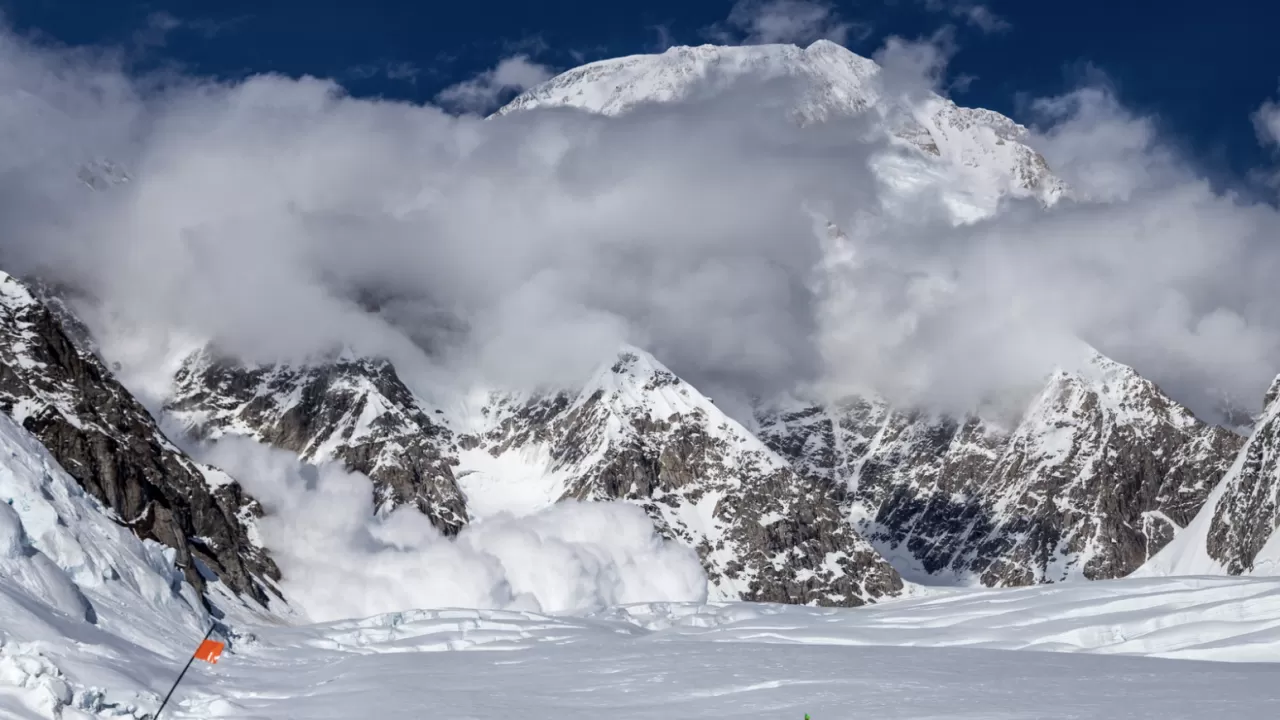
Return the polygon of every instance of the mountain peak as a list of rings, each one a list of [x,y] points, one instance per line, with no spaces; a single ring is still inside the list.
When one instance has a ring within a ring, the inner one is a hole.
[[[1189,428],[1198,422],[1190,410],[1172,400],[1154,383],[1142,376],[1131,367],[1107,357],[1092,347],[1081,343],[1075,358],[1061,364],[1032,409],[1075,403],[1099,404],[1111,415],[1125,423],[1147,425],[1154,423],[1170,423],[1178,427]],[[1075,394],[1074,400],[1067,401],[1066,394]]]
[[[826,117],[862,112],[878,97],[872,81],[879,72],[879,65],[830,41],[818,41],[804,48],[789,44],[726,46],[707,44],[696,46],[673,46],[659,54],[639,54],[597,61],[569,70],[523,93],[495,114],[500,115],[542,107],[570,107],[606,115],[620,115],[644,104],[680,101],[705,91],[719,91],[742,79],[770,80],[781,78],[799,79],[806,90],[805,107],[799,109],[802,116]]]
[[[949,180],[944,194],[958,221],[965,222],[989,215],[1003,196],[1034,197],[1047,206],[1069,192],[1067,186],[1051,173],[1043,157],[1024,143],[1027,129],[1005,116],[988,110],[964,108],[937,94],[903,94],[886,91],[880,65],[831,41],[819,40],[804,48],[793,45],[714,46],[675,46],[659,54],[629,56],[593,62],[565,72],[526,91],[495,113],[495,117],[544,108],[568,108],[606,116],[620,116],[644,107],[672,105],[762,83],[787,83],[787,93],[760,98],[780,100],[783,111],[801,126],[858,116],[875,108],[875,121],[892,144],[916,149],[928,164],[937,164]],[[901,186],[901,174],[919,175],[919,158],[906,161],[888,157],[872,169],[889,185]],[[776,107],[767,102],[755,104]]]
[[[806,48],[807,51],[839,51],[848,53],[855,56],[856,54],[844,47],[826,38],[821,38],[814,41]]]
[[[652,354],[640,348],[628,344],[621,346],[612,361],[602,363],[593,380],[588,387],[595,388],[607,382],[611,387],[621,383],[631,385],[676,385],[684,383],[676,375]]]
[[[796,475],[786,462],[690,384],[675,375],[651,354],[633,346],[623,346],[580,391],[570,390],[526,396],[496,396],[481,413],[486,419],[478,433],[461,437],[461,486],[476,508],[498,510],[520,495],[556,500],[623,501],[641,506],[664,537],[681,541],[697,551],[708,574],[712,598],[855,605],[900,592],[901,578],[848,524],[836,485]]]

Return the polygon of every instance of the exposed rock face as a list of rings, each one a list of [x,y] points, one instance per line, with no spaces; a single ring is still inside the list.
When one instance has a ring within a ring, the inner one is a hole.
[[[848,486],[851,509],[863,534],[883,550],[895,550],[903,543],[928,574],[948,570],[958,558],[957,538],[982,534],[991,526],[981,498],[982,483],[993,470],[1004,436],[975,419],[956,420],[919,413],[893,411],[884,402],[853,399],[829,408],[812,406],[789,412],[767,414],[761,418],[761,438],[791,459],[800,474],[824,476]]]
[[[989,586],[1022,585],[1080,577],[1094,579],[1122,577],[1143,564],[1190,522],[1231,463],[1243,440],[1229,431],[1204,424],[1128,368],[1093,353],[1077,370],[1056,372],[1011,433],[974,418],[953,419],[895,410],[880,401],[856,399],[833,407],[809,407],[763,412],[761,436],[806,475],[847,482],[860,531],[884,552],[911,558],[923,572],[975,579]]]
[[[35,436],[82,487],[119,516],[119,520],[142,538],[155,540],[176,550],[178,565],[195,588],[202,592],[207,584],[197,564],[205,566],[235,592],[266,603],[280,572],[252,538],[252,521],[262,510],[239,486],[222,472],[194,463],[165,438],[148,412],[117,382],[95,356],[78,349],[53,313],[17,279],[0,273],[0,408]]]
[[[1219,562],[1229,574],[1238,575],[1253,571],[1260,552],[1273,537],[1280,524],[1280,377],[1276,377],[1266,395],[1266,408],[1225,482],[1220,498],[1214,508],[1205,547],[1210,557]]]
[[[601,370],[583,391],[520,398],[498,397],[485,409],[486,425],[462,441],[472,452],[527,463],[543,463],[538,472],[553,482],[547,495],[588,500],[623,500],[643,506],[663,534],[697,549],[710,579],[713,597],[793,603],[854,606],[899,592],[903,586],[900,577],[851,527],[842,508],[842,488],[821,476],[801,475],[698,392],[640,350],[622,352],[616,363]]]
[[[176,393],[165,409],[199,438],[216,438],[226,435],[243,435],[296,453],[307,462],[340,461],[350,470],[364,473],[374,482],[379,508],[388,509],[411,503],[428,516],[437,528],[449,535],[456,534],[467,521],[466,507],[452,470],[457,461],[452,435],[442,422],[434,422],[388,361],[372,359],[340,359],[332,363],[301,366],[248,366],[216,358],[210,351],[203,351],[188,359],[176,376]]]

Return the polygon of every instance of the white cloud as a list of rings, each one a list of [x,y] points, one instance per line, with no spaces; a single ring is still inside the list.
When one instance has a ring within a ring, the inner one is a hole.
[[[361,79],[367,79],[379,76],[383,76],[389,80],[415,83],[422,70],[412,63],[405,61],[385,61],[387,62],[363,64],[350,68],[347,72],[350,76]]]
[[[924,0],[926,8],[935,12],[945,12],[987,33],[994,33],[1008,31],[1013,27],[1008,21],[995,13],[985,5],[964,0]]]
[[[48,271],[91,292],[133,325],[107,348],[129,368],[153,368],[175,328],[260,361],[325,351],[339,344],[392,357],[413,387],[429,399],[474,379],[520,387],[575,380],[624,340],[647,348],[693,382],[746,398],[824,380],[870,386],[900,397],[957,406],[1038,381],[1070,338],[1083,337],[1142,371],[1204,412],[1224,393],[1252,407],[1280,366],[1279,249],[1271,239],[1280,231],[1276,209],[1216,194],[1162,142],[1150,121],[1125,110],[1102,88],[1042,100],[1032,141],[1082,196],[1048,213],[1030,203],[1009,203],[987,221],[956,228],[941,197],[952,177],[895,150],[862,119],[798,127],[781,112],[792,89],[784,83],[724,84],[724,92],[611,119],[564,111],[531,112],[485,120],[406,103],[350,98],[331,81],[261,76],[230,85],[181,80],[161,88],[140,85],[96,57],[47,51],[6,36],[0,44],[0,95],[8,100],[0,128],[10,140],[0,155],[0,248],[5,269]],[[894,42],[881,53],[887,96],[913,96],[937,88],[947,47]],[[128,167],[133,181],[105,192],[89,192],[74,177],[81,161],[105,155]],[[831,250],[807,209],[816,208],[847,231],[856,263],[824,269]],[[867,167],[885,157],[916,164],[910,192],[877,180]],[[354,298],[374,291],[393,300],[379,315],[362,310]],[[118,351],[126,340],[140,353]]]
[[[1159,185],[1175,185],[1193,180],[1191,169],[1180,165],[1175,155],[1159,142],[1153,122],[1148,118],[1134,115],[1122,107],[1111,90],[1103,84],[1078,89],[1063,96],[1039,99],[1032,103],[1031,109],[1044,128],[1035,138],[1036,147],[1044,154],[1056,173],[1072,185],[1079,195],[1095,200],[1126,200],[1136,191]]]
[[[709,32],[715,40],[725,43],[756,44],[789,43],[805,45],[820,39],[826,39],[843,45],[851,33],[861,31],[860,26],[842,18],[833,5],[815,0],[737,0],[725,23],[712,27]]]
[[[171,35],[179,31],[194,35],[207,40],[236,26],[246,20],[248,16],[240,16],[217,21],[207,18],[192,17],[180,18],[168,12],[158,11],[148,15],[144,26],[133,33],[133,51],[144,52],[157,47],[163,47],[169,43]]]
[[[1007,21],[994,13],[984,5],[970,5],[960,10],[970,24],[988,33],[1005,31],[1011,29],[1011,24]]]
[[[499,516],[470,524],[455,539],[442,536],[424,515],[407,505],[382,518],[374,515],[372,485],[365,476],[346,472],[339,465],[303,466],[294,454],[233,437],[199,451],[200,456],[241,478],[247,490],[263,503],[266,514],[258,523],[264,541],[282,570],[285,595],[314,621],[367,616],[406,609],[459,607],[581,613],[620,604],[655,601],[705,601],[708,581],[694,551],[658,537],[645,513],[633,504],[564,502],[527,517]]]
[[[1269,100],[1262,104],[1252,117],[1259,141],[1265,146],[1280,146],[1280,105],[1273,101]]]
[[[437,101],[449,107],[471,112],[482,113],[495,109],[503,94],[512,90],[522,92],[550,79],[553,74],[547,66],[531,61],[528,56],[521,54],[502,59],[495,67],[469,80],[448,87],[437,96]]]
[[[182,22],[175,16],[169,13],[161,11],[150,14],[147,19],[145,26],[134,33],[134,44],[139,50],[157,46],[162,46],[166,43],[168,35],[174,30],[182,26]]]
[[[947,64],[956,50],[950,31],[944,28],[927,39],[909,40],[896,36],[887,37],[883,46],[872,56],[882,69],[882,85],[909,105],[914,105],[928,94],[940,92]]]
[[[654,44],[654,49],[658,52],[662,52],[676,44],[672,33],[669,27],[664,24],[658,24],[651,27],[656,36]]]
[[[1266,100],[1251,116],[1254,126],[1256,135],[1261,146],[1272,150],[1276,157],[1280,157],[1280,104],[1272,100]],[[1280,188],[1280,168],[1272,167],[1254,168],[1249,175],[1261,185],[1273,188]]]

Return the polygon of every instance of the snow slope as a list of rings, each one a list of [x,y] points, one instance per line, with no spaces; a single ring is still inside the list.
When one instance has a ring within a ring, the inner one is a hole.
[[[125,709],[150,702],[142,688],[168,671],[169,664],[155,653],[168,653],[211,622],[199,598],[175,565],[175,551],[152,541],[142,541],[114,521],[113,516],[60,468],[41,444],[7,416],[0,413],[0,579],[0,717],[83,717],[74,709]]]
[[[1011,590],[971,590],[857,608],[818,608],[746,603],[626,606],[585,617],[556,617],[530,613],[469,610],[423,610],[303,627],[247,628],[217,666],[197,664],[172,705],[172,720],[203,718],[257,720],[418,719],[424,717],[489,719],[800,718],[807,712],[814,718],[1134,719],[1271,718],[1280,706],[1280,690],[1272,681],[1280,655],[1280,581],[1202,578],[1113,581]],[[37,712],[16,717],[51,717]]]

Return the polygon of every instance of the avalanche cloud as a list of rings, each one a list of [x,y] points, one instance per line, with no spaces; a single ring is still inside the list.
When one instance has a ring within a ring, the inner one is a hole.
[[[696,553],[686,547],[661,539],[641,508],[621,503],[561,503],[520,518],[503,513],[466,526],[457,538],[445,538],[416,507],[403,506],[383,517],[374,512],[374,491],[367,476],[347,472],[338,464],[302,465],[295,454],[239,438],[226,438],[201,452],[201,458],[233,473],[262,504],[268,513],[259,523],[262,539],[283,571],[285,597],[314,622],[366,616],[410,608],[454,607],[585,613],[616,605],[645,601],[700,602],[707,598],[707,580]]]
[[[43,47],[7,32],[0,36],[0,92],[7,100],[0,252],[11,271],[40,272],[70,282],[112,311],[92,322],[132,386],[161,397],[181,338],[212,339],[227,351],[253,359],[300,357],[346,345],[360,354],[387,354],[424,396],[467,385],[476,378],[515,387],[577,382],[624,341],[644,347],[698,386],[712,388],[731,405],[805,384],[870,385],[894,400],[968,408],[996,393],[1035,384],[1053,364],[1055,349],[1079,337],[1157,381],[1200,413],[1218,417],[1230,402],[1250,410],[1275,370],[1280,328],[1276,317],[1279,219],[1273,205],[1214,189],[1155,133],[1153,123],[1126,110],[1102,88],[1033,103],[1033,143],[1076,194],[1047,213],[1032,201],[1005,201],[983,220],[959,224],[944,199],[959,177],[889,141],[873,112],[800,127],[784,111],[797,89],[787,82],[733,78],[715,91],[609,118],[552,107],[484,119],[411,104],[349,97],[333,80],[260,75],[235,83],[188,77],[134,77],[106,56]],[[912,102],[943,81],[945,53],[895,39],[879,57],[878,93]],[[129,182],[83,183],[75,171],[107,158],[128,173]],[[844,229],[849,262],[832,263],[816,215]],[[890,182],[874,168],[910,169]],[[763,59],[785,46],[754,47]]]

